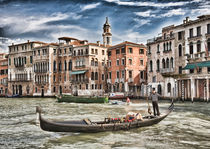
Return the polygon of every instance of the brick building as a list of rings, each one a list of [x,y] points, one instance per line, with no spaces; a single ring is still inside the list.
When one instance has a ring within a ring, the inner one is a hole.
[[[146,47],[143,45],[125,41],[125,42],[118,44],[108,48],[108,75],[107,80],[109,92],[122,92],[128,94],[128,93],[132,93],[135,95],[139,95],[141,88],[142,83],[145,83],[146,79],[146,62],[147,64]]]
[[[7,95],[8,87],[8,54],[2,53],[0,53],[0,96],[4,96]]]

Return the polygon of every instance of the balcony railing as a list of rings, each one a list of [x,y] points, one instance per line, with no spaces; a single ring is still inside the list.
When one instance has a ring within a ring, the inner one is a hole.
[[[71,79],[70,81],[73,83],[88,83],[89,81],[89,79],[87,78],[83,78],[79,79]]]
[[[75,68],[85,68],[87,66],[85,65],[81,65],[79,66],[75,66]]]
[[[119,78],[116,78],[115,81],[115,83],[119,83]]]
[[[111,79],[107,79],[107,83],[111,83]]]
[[[133,78],[128,78],[128,83],[132,83],[134,81]]]
[[[32,79],[8,79],[8,82],[27,82],[34,81]]]
[[[120,82],[123,83],[125,82],[125,79],[124,78],[120,78]]]
[[[21,64],[15,64],[15,67],[24,67],[24,63],[19,63]]]
[[[174,68],[164,68],[166,69],[161,69],[160,72],[164,74],[165,73],[170,73],[174,72]]]

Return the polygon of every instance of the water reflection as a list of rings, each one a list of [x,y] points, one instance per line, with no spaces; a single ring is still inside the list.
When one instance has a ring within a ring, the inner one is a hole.
[[[106,117],[122,117],[129,111],[139,111],[144,115],[147,111],[147,103],[143,101],[136,102],[128,106],[126,105],[93,104],[58,103],[53,99],[41,99],[36,98],[32,99],[8,99],[0,98],[0,119],[1,117],[0,126],[0,148],[77,148],[100,148],[104,149],[115,148],[162,148],[160,149],[169,148],[209,148],[210,146],[209,140],[210,136],[210,111],[209,104],[205,103],[175,103],[175,111],[168,116],[165,120],[156,125],[144,128],[135,129],[128,131],[107,132],[91,134],[87,133],[58,133],[42,131],[39,126],[36,125],[36,119],[35,106],[41,106],[43,110],[43,114],[44,118],[51,119],[67,120],[89,118],[92,120],[100,120]],[[159,105],[162,113],[168,108],[169,103],[165,102],[161,102]]]

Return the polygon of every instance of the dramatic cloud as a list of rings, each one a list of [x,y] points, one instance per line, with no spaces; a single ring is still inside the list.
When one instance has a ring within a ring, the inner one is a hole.
[[[102,41],[103,24],[105,23],[105,19],[108,15],[112,30],[113,40],[113,44],[118,44],[119,42],[128,41],[142,43],[146,43],[147,39],[151,38],[157,35],[165,25],[176,24],[182,23],[183,18],[190,16],[191,18],[195,18],[200,15],[206,14],[210,14],[210,2],[207,0],[145,0],[138,1],[130,0],[102,0],[104,1],[93,0],[89,1],[79,0],[64,1],[54,0],[43,1],[39,0],[31,0],[26,2],[19,0],[14,1],[4,0],[0,0],[0,36],[8,38],[7,42],[0,42],[0,50],[7,51],[7,46],[12,43],[24,42],[28,40],[37,40],[45,42],[57,42],[57,39],[62,36],[68,36],[80,39],[86,39],[90,42]]]

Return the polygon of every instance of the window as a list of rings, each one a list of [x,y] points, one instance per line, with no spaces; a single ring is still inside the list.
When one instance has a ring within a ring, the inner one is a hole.
[[[144,79],[144,71],[140,71],[140,79]]]
[[[59,65],[59,71],[62,71],[62,62],[60,60]]]
[[[144,62],[141,58],[140,62],[140,66],[143,66],[144,64]]]
[[[11,65],[11,59],[9,57],[9,65]]]
[[[103,51],[105,50],[102,50],[102,54],[103,56],[105,52]]]
[[[209,74],[210,72],[210,67],[207,67],[207,70]]]
[[[193,43],[191,42],[189,46],[190,52],[190,54],[193,54]]]
[[[116,64],[118,67],[119,65],[119,59],[117,59]]]
[[[166,45],[167,44],[163,43],[163,51],[166,51]]]
[[[94,54],[94,49],[91,49],[91,54]]]
[[[209,52],[210,50],[210,38],[208,38],[207,42],[207,46]]]
[[[153,76],[152,78],[152,82],[156,82],[156,76]]]
[[[118,70],[117,72],[117,76],[115,77],[120,78],[120,74]]]
[[[125,47],[122,47],[121,49],[121,53],[125,53]]]
[[[132,71],[129,71],[129,78],[132,78]]]
[[[125,65],[125,60],[126,59],[122,58],[121,63],[121,65]]]
[[[40,57],[40,50],[38,50],[38,54]]]
[[[178,48],[179,50],[179,56],[182,56],[182,45],[180,44]]]
[[[67,63],[65,59],[64,64],[65,71],[67,71]]]
[[[109,61],[109,67],[111,67],[111,61]]]
[[[70,59],[69,64],[69,71],[73,70],[72,69],[72,61]]]
[[[92,59],[91,62],[91,66],[94,66],[94,59]]]
[[[104,74],[102,74],[102,80],[104,80]]]
[[[78,55],[80,55],[80,50],[78,50]]]
[[[197,70],[197,73],[202,73],[202,68],[199,67]]]
[[[173,43],[169,42],[169,50],[172,50],[171,46],[173,45],[171,44]]]
[[[76,55],[76,51],[74,49],[73,54],[75,57]]]
[[[150,72],[154,71],[153,70],[153,65],[151,60],[150,62]]]
[[[94,84],[90,85],[92,86],[92,91],[94,88]]]
[[[89,52],[87,48],[85,51],[85,54],[88,54]]]
[[[121,77],[124,78],[125,78],[125,71],[123,69],[121,72]]]
[[[59,54],[62,54],[62,49],[59,49]]]
[[[161,71],[160,70],[160,62],[158,58],[157,63],[157,72]]]
[[[98,66],[98,60],[95,61],[95,66]]]
[[[37,87],[35,87],[35,91],[37,94],[38,90],[37,92]]]
[[[160,53],[160,45],[158,43],[157,48],[157,53]]]
[[[200,52],[201,52],[201,44],[200,40],[198,41],[197,42],[197,53]]]
[[[182,66],[179,66],[179,74],[182,74]]]
[[[164,33],[164,39],[166,39],[166,33]]]
[[[210,34],[210,24],[207,24],[207,34]]]
[[[170,62],[170,68],[173,68],[173,57],[171,57]]]
[[[190,69],[190,73],[194,73],[194,69]]]
[[[129,65],[132,65],[132,59],[129,59]]]
[[[112,73],[110,71],[109,73],[109,79],[113,78],[112,77]]]
[[[91,80],[94,80],[94,72],[91,72]]]
[[[98,87],[96,83],[95,85],[95,89],[99,88]]]
[[[86,89],[88,89],[88,84],[86,84]]]
[[[98,80],[98,72],[95,72],[95,80]]]
[[[98,49],[95,49],[95,53],[97,56],[98,53]]]
[[[200,36],[201,34],[201,26],[197,27],[197,36]]]
[[[109,51],[108,54],[108,56],[111,56],[111,51]]]
[[[171,93],[171,84],[169,82],[167,85],[167,92],[170,93]]]
[[[129,53],[133,53],[133,49],[132,48],[128,48]]]
[[[149,46],[148,49],[148,54],[151,54],[151,46]]]
[[[118,49],[116,49],[116,54],[120,54],[120,50]]]
[[[139,54],[144,54],[144,49],[139,49]]]
[[[189,29],[189,37],[192,38],[193,36],[193,28]]]
[[[169,68],[169,59],[167,57],[166,62],[166,68]]]
[[[178,32],[178,40],[182,40],[182,32]]]
[[[34,57],[30,56],[30,61],[31,65],[33,62],[33,58]]]

